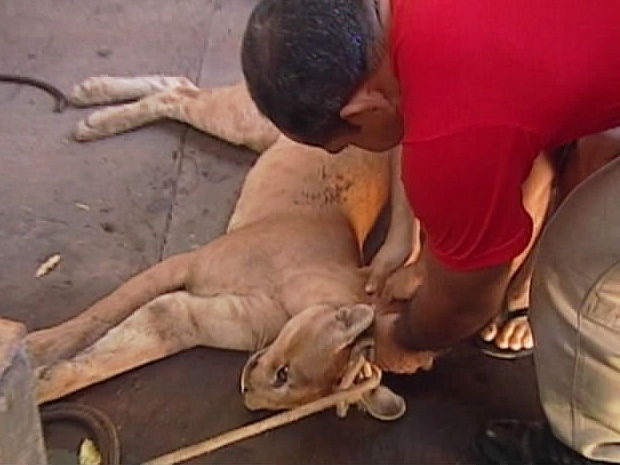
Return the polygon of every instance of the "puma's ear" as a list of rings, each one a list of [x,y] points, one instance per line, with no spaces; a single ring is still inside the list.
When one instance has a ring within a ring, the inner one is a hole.
[[[390,389],[384,386],[378,386],[377,388],[367,393],[362,396],[361,403],[371,416],[380,420],[387,421],[393,421],[403,416],[406,411],[406,404],[404,399],[390,390]]]
[[[340,110],[340,117],[345,120],[355,125],[356,125],[357,119],[365,113],[374,111],[386,107],[390,107],[390,103],[383,93],[376,90],[370,90],[363,86],[358,92],[356,92],[346,105]]]
[[[246,363],[243,368],[240,380],[240,385],[241,393],[244,393],[246,390],[248,377],[251,371],[256,367],[258,360],[268,348],[264,348],[251,355]]]
[[[404,399],[390,390],[390,389],[384,386],[378,386],[376,389],[363,395],[361,403],[372,417],[385,421],[391,421],[400,418],[406,411],[406,404]],[[373,337],[365,337],[358,340],[351,350],[350,363],[354,363],[361,355],[370,361],[374,360],[374,353],[375,345]]]
[[[337,349],[343,348],[352,344],[364,331],[370,327],[374,319],[374,307],[364,304],[357,304],[351,306],[341,307],[337,310],[335,317],[338,323],[335,333],[333,336]]]

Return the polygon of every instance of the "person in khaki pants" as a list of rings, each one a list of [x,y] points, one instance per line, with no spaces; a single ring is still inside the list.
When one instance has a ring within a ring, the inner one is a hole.
[[[570,179],[571,173],[563,179],[575,184],[592,169],[591,163],[607,163],[571,192],[548,222],[541,237],[533,276],[530,312],[536,342],[534,353],[537,378],[541,402],[548,421],[547,425],[527,424],[511,420],[492,421],[476,439],[477,452],[489,463],[603,463],[620,461],[620,157],[620,128],[585,138],[577,146],[577,163],[587,165],[573,169],[575,179]]]

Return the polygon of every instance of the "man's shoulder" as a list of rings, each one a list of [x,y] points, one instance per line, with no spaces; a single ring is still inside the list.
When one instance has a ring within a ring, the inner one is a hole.
[[[412,124],[406,126],[403,141],[403,156],[423,157],[428,156],[457,156],[475,159],[495,153],[499,154],[513,153],[533,160],[533,155],[537,154],[543,147],[543,137],[534,130],[516,124],[504,123],[485,123],[461,125],[447,121],[435,126],[418,127]]]

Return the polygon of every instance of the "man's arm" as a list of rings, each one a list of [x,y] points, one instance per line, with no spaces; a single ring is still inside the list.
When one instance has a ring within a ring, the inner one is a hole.
[[[501,265],[470,271],[454,271],[441,264],[426,247],[423,256],[426,271],[424,280],[410,304],[395,322],[392,330],[394,339],[405,348],[414,350],[429,349],[442,349],[453,345],[468,337],[484,326],[488,321],[500,311],[505,291],[509,281],[509,264]]]
[[[527,247],[532,233],[532,221],[523,205],[522,186],[538,150],[537,138],[525,130],[504,126],[481,126],[457,131],[440,137],[404,144],[401,166],[403,182],[408,199],[421,222],[426,236],[422,258],[426,262],[422,282],[409,306],[389,322],[387,315],[377,320],[377,357],[382,351],[388,361],[385,365],[390,370],[394,362],[407,356],[398,357],[398,349],[423,350],[446,348],[475,333],[500,311],[509,278],[509,262]]]
[[[439,262],[425,246],[422,255],[422,259],[425,265],[423,284],[418,288],[414,297],[400,313],[378,315],[375,330],[375,336],[377,343],[377,363],[389,371],[404,372],[415,371],[417,364],[408,362],[408,357],[415,358],[417,351],[440,350],[452,346],[475,333],[500,311],[506,287],[509,281],[509,264],[501,265],[470,271],[456,271],[448,268]]]

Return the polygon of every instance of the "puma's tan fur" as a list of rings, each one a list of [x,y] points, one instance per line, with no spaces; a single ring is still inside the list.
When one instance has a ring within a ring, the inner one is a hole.
[[[224,140],[254,149],[262,154],[246,178],[226,234],[199,249],[169,258],[137,275],[72,320],[28,335],[29,347],[38,368],[38,389],[40,402],[51,400],[144,364],[197,345],[261,352],[250,360],[243,373],[245,404],[252,408],[288,408],[334,390],[345,369],[353,347],[372,322],[371,300],[364,287],[370,273],[362,266],[361,246],[382,209],[392,194],[392,223],[385,242],[370,267],[386,277],[420,247],[398,178],[390,175],[398,169],[397,157],[349,147],[337,156],[289,140],[257,111],[243,84],[215,89],[199,89],[185,78],[154,77],[136,78],[92,77],[75,88],[72,103],[86,105],[134,100],[138,101],[97,111],[79,124],[75,136],[79,140],[89,140],[116,134],[162,118],[177,119]],[[525,202],[535,221],[535,238],[539,233],[549,200],[552,172],[548,163],[541,156],[524,188]],[[514,262],[516,277],[508,298],[515,301],[527,297],[529,269],[521,266],[530,249]],[[420,353],[420,367],[431,367],[432,353]],[[395,410],[399,408],[394,397],[386,396]]]

